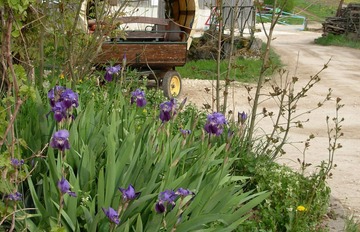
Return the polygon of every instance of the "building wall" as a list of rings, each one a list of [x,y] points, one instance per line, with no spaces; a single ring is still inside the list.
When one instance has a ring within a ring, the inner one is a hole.
[[[255,17],[254,0],[223,0],[223,17],[225,26],[228,30],[232,25],[232,20],[237,19],[234,26],[236,30],[240,33],[247,33],[247,30],[250,34],[250,28],[253,28],[255,23]],[[209,27],[209,24],[216,23],[216,15],[214,12],[214,6],[216,6],[217,0],[198,0],[199,8],[203,10],[204,13],[211,14],[211,10],[213,16],[207,19],[205,24],[205,28]],[[236,12],[234,7],[237,3],[238,7],[237,12]]]
[[[238,31],[246,33],[254,26],[255,21],[254,17],[253,0],[240,0],[239,4],[238,2],[239,10],[236,16],[231,6],[234,6],[238,0],[223,0],[224,6],[223,11],[226,28],[231,28],[231,21],[234,17],[238,18],[234,26]],[[136,16],[158,17],[162,18],[165,17],[162,9],[164,9],[163,0],[143,0],[139,1],[131,1],[130,6],[126,8],[126,14]],[[200,31],[209,29],[211,21],[215,23],[214,21],[216,16],[211,18],[212,7],[216,5],[216,0],[198,0],[199,7],[197,24],[195,28],[196,30]],[[136,27],[136,25],[131,25],[131,27]],[[141,28],[131,28],[134,29],[143,29]],[[139,26],[143,27],[144,25]]]

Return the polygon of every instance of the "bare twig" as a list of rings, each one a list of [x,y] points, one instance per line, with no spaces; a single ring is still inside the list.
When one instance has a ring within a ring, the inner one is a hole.
[[[252,147],[252,142],[254,130],[258,104],[261,90],[265,77],[265,72],[269,67],[270,49],[270,45],[272,41],[272,37],[275,26],[279,18],[280,14],[276,15],[275,10],[273,10],[272,15],[272,19],[269,34],[266,34],[267,38],[266,48],[263,60],[263,64],[261,69],[260,74],[258,81],[253,105],[250,119],[250,123],[249,127],[247,151],[248,153],[251,151]],[[275,0],[273,4],[273,9],[277,5],[277,1]],[[285,1],[284,5],[287,2]]]
[[[222,7],[223,1],[221,0],[217,0],[217,6],[218,16],[217,20],[219,25],[218,32],[218,45],[217,50],[218,48],[217,59],[217,69],[216,88],[216,111],[219,112],[220,112],[220,85],[221,71],[220,67],[221,61],[222,41],[222,37],[223,23]]]
[[[3,136],[3,138],[0,142],[0,146],[1,148],[4,143],[6,139],[7,134],[11,131],[13,125],[19,110],[21,105],[22,105],[23,101],[19,98],[15,106],[15,109],[11,116],[10,122],[8,123],[8,127],[7,127]]]
[[[234,46],[235,35],[234,34],[236,17],[233,17],[231,20],[230,38],[231,38],[229,55],[228,66],[225,79],[225,85],[223,105],[223,111],[222,109],[223,114],[225,114],[227,109],[228,94],[230,82],[230,72],[232,69],[232,61]],[[235,5],[233,14],[236,15],[238,14],[238,10],[239,0],[237,0]]]

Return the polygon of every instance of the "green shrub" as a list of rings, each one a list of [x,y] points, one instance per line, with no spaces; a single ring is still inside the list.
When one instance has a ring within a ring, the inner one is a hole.
[[[241,231],[320,231],[324,230],[322,223],[322,218],[327,212],[330,195],[330,189],[317,173],[309,176],[305,176],[292,170],[288,167],[267,161],[267,157],[262,157],[254,158],[248,157],[245,161],[239,163],[245,163],[249,166],[246,170],[248,175],[253,176],[249,184],[250,188],[255,187],[260,191],[271,191],[271,196],[258,206],[254,217],[241,226]],[[242,165],[239,165],[240,171],[241,172]]]

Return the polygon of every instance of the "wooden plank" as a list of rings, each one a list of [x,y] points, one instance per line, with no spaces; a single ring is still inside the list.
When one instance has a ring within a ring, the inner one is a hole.
[[[145,39],[164,39],[166,33],[161,33],[154,31],[126,31],[126,35],[125,36],[127,40],[136,39],[140,39],[138,40]]]
[[[95,59],[95,63],[103,63],[108,63],[113,62],[121,64],[124,54],[126,54],[127,60],[127,64],[134,67],[145,67],[149,66],[152,68],[163,68],[168,67],[183,66],[186,62],[187,49],[186,51],[187,43],[167,43],[163,42],[151,43],[128,43],[104,43],[102,46],[102,50],[99,54],[97,58]]]
[[[116,19],[115,20],[116,23],[141,23],[150,24],[163,25],[167,25],[169,24],[169,20],[168,19],[160,18],[149,17],[141,16],[130,16],[128,17],[120,17]]]

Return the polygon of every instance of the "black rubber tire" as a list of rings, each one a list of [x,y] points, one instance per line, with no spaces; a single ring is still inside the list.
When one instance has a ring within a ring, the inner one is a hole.
[[[176,71],[174,70],[170,70],[165,73],[162,78],[162,87],[164,95],[169,99],[178,97],[181,93],[182,87],[182,83],[180,74]]]

